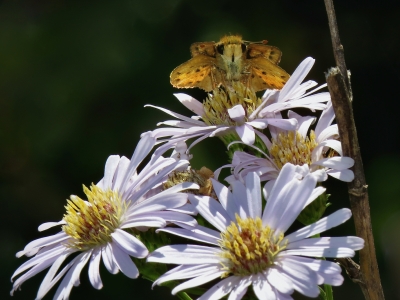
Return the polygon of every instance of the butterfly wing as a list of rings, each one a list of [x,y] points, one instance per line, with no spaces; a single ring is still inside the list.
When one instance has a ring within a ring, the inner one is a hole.
[[[211,57],[206,55],[198,54],[188,61],[182,64],[173,70],[170,76],[170,81],[173,86],[177,88],[192,88],[197,87],[202,89],[206,91],[210,91],[217,87],[220,82],[220,74],[215,67],[216,58]]]
[[[247,46],[246,55],[248,59],[259,57],[261,56],[266,58],[270,60],[271,62],[278,65],[281,59],[282,53],[277,47],[262,44],[258,44],[252,43]]]
[[[246,67],[248,74],[242,82],[247,86],[252,87],[256,91],[268,89],[281,89],[290,77],[288,73],[268,59],[262,56],[261,56],[246,60],[248,64]]]
[[[205,55],[212,57],[216,57],[215,42],[196,42],[191,45],[190,50],[192,57],[194,57],[200,54]]]

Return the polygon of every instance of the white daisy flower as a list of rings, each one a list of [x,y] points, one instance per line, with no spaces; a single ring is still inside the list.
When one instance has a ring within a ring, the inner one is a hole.
[[[152,189],[157,189],[170,172],[183,166],[187,165],[188,161],[178,161],[173,158],[166,158],[153,156],[149,164],[144,167],[141,172],[137,174],[137,167],[153,148],[156,140],[148,132],[142,138],[138,144],[131,160],[116,155],[110,156],[106,162],[104,176],[99,183],[88,188],[84,187],[87,201],[73,195],[66,206],[66,213],[60,222],[44,223],[39,228],[39,232],[57,225],[62,225],[62,231],[54,235],[38,239],[31,242],[21,251],[17,253],[17,258],[25,255],[32,258],[21,265],[12,275],[12,279],[20,275],[14,282],[11,296],[27,280],[45,269],[50,267],[39,289],[36,299],[42,299],[55,284],[64,277],[57,290],[54,299],[68,299],[73,286],[78,286],[80,282],[79,278],[83,267],[89,262],[89,279],[94,288],[101,289],[103,285],[100,277],[99,266],[101,258],[109,272],[115,274],[120,271],[130,278],[137,278],[140,272],[129,256],[143,259],[149,254],[146,246],[137,238],[123,229],[134,228],[141,230],[151,227],[163,227],[169,222],[174,222],[179,224],[196,225],[195,220],[190,216],[174,211],[187,204],[187,195],[179,192],[188,188],[198,188],[196,184],[185,183],[155,194]],[[73,259],[66,263],[66,259],[73,253],[78,253]],[[62,264],[63,268],[59,271]]]
[[[268,139],[263,140],[268,151],[269,155],[258,149],[256,150],[265,157],[261,158],[250,154],[238,151],[234,153],[232,164],[222,167],[228,167],[233,168],[233,175],[227,178],[228,183],[236,179],[242,180],[250,172],[256,172],[260,177],[262,181],[271,181],[266,185],[267,190],[270,190],[282,167],[287,163],[298,165],[308,164],[312,173],[317,170],[323,170],[326,175],[319,178],[319,182],[327,179],[327,174],[342,181],[350,182],[354,179],[354,175],[353,171],[349,169],[354,165],[354,160],[349,157],[343,157],[342,150],[337,124],[332,125],[335,116],[331,101],[328,101],[327,106],[323,111],[316,126],[315,131],[309,129],[316,118],[308,116],[303,117],[292,111],[287,114],[298,121],[298,127],[297,131],[286,131],[280,130],[279,132],[271,131],[272,139],[273,143]],[[215,172],[218,179],[220,169]]]
[[[161,110],[177,119],[162,122],[157,125],[169,125],[172,127],[154,129],[154,135],[159,139],[169,137],[163,141],[168,141],[166,147],[177,141],[186,140],[193,138],[198,138],[191,146],[208,137],[221,136],[236,132],[243,143],[250,145],[254,143],[256,134],[263,140],[264,135],[260,130],[271,127],[287,130],[294,130],[297,124],[294,119],[283,119],[280,115],[280,111],[296,107],[308,108],[312,110],[322,110],[327,106],[323,103],[330,99],[329,92],[312,94],[317,90],[327,85],[323,85],[306,94],[307,90],[316,85],[315,81],[308,81],[302,84],[301,83],[310,70],[315,60],[309,57],[302,62],[285,85],[281,90],[267,90],[261,99],[257,98],[256,94],[243,86],[240,82],[233,84],[234,89],[217,89],[213,91],[213,95],[209,95],[208,99],[203,103],[186,94],[180,93],[175,95],[181,103],[197,115],[190,118],[163,108],[147,105]]]
[[[211,245],[176,245],[161,247],[148,256],[147,261],[180,265],[160,277],[154,284],[160,284],[167,281],[189,279],[175,287],[171,293],[175,294],[182,290],[199,286],[213,280],[219,280],[198,299],[219,299],[230,293],[228,300],[240,299],[246,294],[248,287],[252,285],[255,295],[260,299],[292,299],[291,295],[295,290],[309,297],[317,297],[319,293],[318,285],[325,284],[336,286],[342,284],[343,280],[340,267],[335,263],[319,258],[326,257],[351,257],[355,254],[354,250],[362,249],[364,244],[363,239],[351,236],[343,237],[310,237],[343,223],[351,217],[351,211],[346,207],[312,224],[287,235],[285,233],[306,205],[324,192],[323,188],[316,188],[316,177],[308,171],[308,166],[296,166],[287,163],[282,169],[263,211],[259,176],[250,172],[246,177],[246,185],[237,180],[233,185],[233,191],[214,180],[214,188],[219,201],[210,198],[191,195],[190,200],[200,213],[216,230],[200,226],[160,230]]]

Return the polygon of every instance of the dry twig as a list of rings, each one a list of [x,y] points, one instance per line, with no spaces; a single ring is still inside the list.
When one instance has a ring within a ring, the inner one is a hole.
[[[360,272],[357,276],[357,280],[363,292],[365,299],[370,300],[384,300],[384,295],[380,280],[378,265],[377,263],[371,222],[367,188],[359,146],[352,108],[352,95],[349,72],[347,70],[344,58],[344,51],[340,41],[336,18],[332,0],[324,0],[327,12],[333,47],[334,55],[337,67],[329,70],[326,77],[339,130],[344,156],[352,157],[355,161],[353,169],[356,178],[352,182],[348,184],[350,205],[352,210],[357,235],[365,240],[365,247],[360,252]]]

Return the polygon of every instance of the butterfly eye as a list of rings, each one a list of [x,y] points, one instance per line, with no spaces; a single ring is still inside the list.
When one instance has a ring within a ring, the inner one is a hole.
[[[245,52],[247,48],[247,46],[243,43],[241,44],[242,52]]]
[[[217,52],[222,55],[224,52],[224,45],[222,44],[220,45],[218,45],[217,48]]]

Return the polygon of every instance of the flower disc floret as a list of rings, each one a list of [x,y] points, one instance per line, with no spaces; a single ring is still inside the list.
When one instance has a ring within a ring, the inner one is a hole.
[[[220,246],[225,250],[221,255],[224,259],[224,267],[227,271],[222,277],[226,277],[230,274],[241,276],[256,274],[264,271],[273,264],[275,256],[287,246],[283,240],[285,235],[274,236],[274,231],[268,226],[263,226],[262,221],[259,217],[243,219],[236,214],[236,223],[232,222],[227,228],[225,232],[221,233],[221,239]]]
[[[126,202],[123,202],[119,194],[111,189],[103,190],[97,186],[92,184],[90,189],[83,185],[84,192],[88,200],[87,202],[76,196],[71,196],[71,200],[67,200],[66,213],[63,218],[67,225],[62,225],[62,230],[73,238],[68,241],[67,246],[82,251],[87,250],[97,246],[112,242],[111,234],[121,225],[121,217],[124,213],[126,209]]]
[[[274,138],[270,151],[271,156],[280,170],[286,163],[290,163],[301,166],[306,164],[311,166],[312,162],[312,158],[311,154],[315,147],[318,145],[314,131],[311,130],[310,134],[305,139],[299,132],[289,131],[286,133],[280,133],[275,140]]]
[[[233,87],[224,89],[220,88],[216,88],[210,96],[204,101],[204,114],[202,118],[206,124],[211,125],[222,125],[220,124],[231,126],[236,124],[229,116],[228,109],[240,104],[245,110],[247,117],[260,106],[262,102],[261,98],[258,98],[253,90],[244,86],[241,82],[232,82]]]

